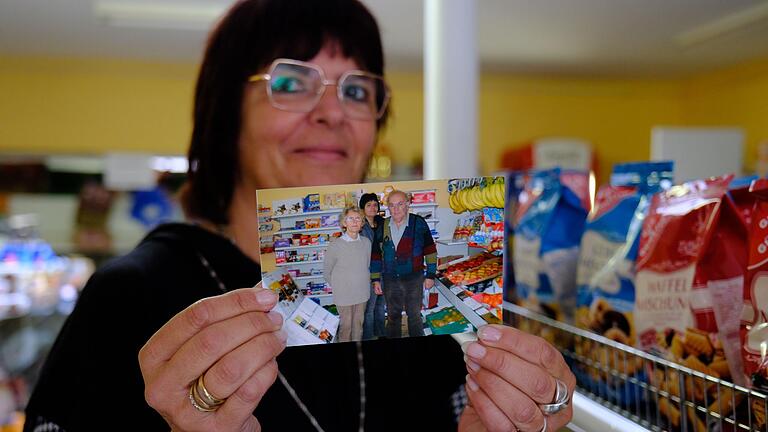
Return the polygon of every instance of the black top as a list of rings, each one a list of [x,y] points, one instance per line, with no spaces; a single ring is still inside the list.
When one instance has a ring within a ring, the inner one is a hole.
[[[27,408],[26,432],[44,423],[69,431],[90,430],[168,430],[167,424],[143,399],[144,386],[138,363],[138,352],[151,335],[178,312],[199,299],[220,294],[218,285],[201,263],[197,253],[205,257],[229,290],[253,286],[261,279],[260,267],[226,239],[192,225],[168,224],[155,229],[130,253],[107,264],[94,274],[84,289],[76,307],[65,323],[49,355]],[[459,345],[448,336],[431,337],[363,342],[366,379],[366,430],[410,430],[419,427],[442,431],[455,429],[455,392],[460,389],[466,372]],[[359,414],[359,387],[355,343],[324,346],[288,347],[278,358],[278,366],[325,431],[356,431]],[[265,431],[282,430],[301,431],[314,429],[278,379],[262,400],[255,413]]]

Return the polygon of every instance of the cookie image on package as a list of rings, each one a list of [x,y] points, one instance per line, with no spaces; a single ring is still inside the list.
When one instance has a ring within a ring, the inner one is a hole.
[[[685,342],[686,348],[694,354],[698,356],[703,355],[710,359],[714,352],[714,348],[711,343],[708,334],[692,328],[687,328],[685,336]]]

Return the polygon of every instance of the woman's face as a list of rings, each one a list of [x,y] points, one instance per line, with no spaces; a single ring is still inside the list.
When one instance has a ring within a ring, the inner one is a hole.
[[[366,217],[371,218],[378,214],[379,208],[379,204],[375,201],[370,201],[365,204],[364,209],[364,210]]]
[[[363,215],[356,212],[349,212],[344,219],[343,225],[346,229],[346,233],[356,234],[360,232],[362,228],[363,220]]]
[[[252,188],[276,188],[331,184],[356,183],[363,179],[376,139],[376,121],[351,119],[346,116],[336,95],[336,87],[328,87],[316,107],[308,113],[296,113],[279,110],[271,105],[267,95],[265,81],[246,86],[242,109],[242,127],[239,141],[240,165],[244,186]],[[345,57],[331,45],[325,47],[309,62],[321,66],[328,80],[337,80],[345,71],[362,68],[354,61]]]

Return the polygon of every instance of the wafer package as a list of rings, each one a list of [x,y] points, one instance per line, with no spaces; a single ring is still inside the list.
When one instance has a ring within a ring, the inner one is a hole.
[[[744,383],[738,352],[738,339],[734,340],[734,324],[738,329],[739,304],[733,300],[743,291],[743,277],[746,266],[746,225],[733,201],[726,195],[732,175],[685,183],[654,195],[642,229],[637,262],[635,318],[639,347],[698,372],[738,383]],[[684,382],[686,399],[697,404],[718,399],[717,386],[704,378],[693,376],[678,377],[676,371],[655,371],[652,377],[653,384],[678,391]],[[703,422],[698,412],[685,413],[689,424],[698,425]],[[675,406],[670,405],[668,418],[674,426],[673,419],[681,415]]]
[[[744,301],[740,331],[741,335],[742,353],[745,372],[753,385],[763,390],[768,390],[768,356],[765,347],[768,342],[768,179],[760,179],[753,182],[749,192],[755,200],[751,217],[749,235],[748,265],[743,294]]]
[[[585,206],[583,199],[561,181],[561,169],[552,169],[534,173],[519,197],[514,231],[513,262],[516,284],[517,297],[523,306],[559,320],[572,321],[575,307],[576,287],[576,265],[578,258],[578,249],[588,210]],[[573,177],[574,173],[568,172],[569,176]]]

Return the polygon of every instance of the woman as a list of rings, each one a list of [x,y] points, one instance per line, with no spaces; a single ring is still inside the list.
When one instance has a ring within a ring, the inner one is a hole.
[[[359,182],[363,177],[378,132],[386,119],[387,93],[379,77],[384,67],[378,25],[363,5],[353,0],[243,0],[234,5],[210,36],[196,86],[188,184],[183,200],[187,216],[195,223],[159,226],[130,253],[97,271],[88,283],[50,353],[27,408],[26,430],[256,431],[261,430],[380,430],[402,427],[406,417],[410,428],[454,429],[451,395],[465,381],[470,404],[461,411],[459,430],[556,430],[570,419],[572,407],[545,417],[539,404],[552,402],[558,382],[566,383],[569,395],[576,381],[555,349],[541,340],[502,326],[485,326],[479,333],[481,341],[468,346],[466,364],[452,339],[438,336],[365,344],[355,343],[285,348],[281,317],[272,311],[277,296],[255,284],[260,281],[258,223],[254,189]],[[423,394],[423,379],[430,378],[429,395]],[[428,377],[420,367],[429,359]]]
[[[360,341],[362,337],[365,307],[369,299],[371,244],[370,240],[361,235],[364,217],[362,211],[356,207],[347,207],[342,214],[341,223],[344,232],[341,237],[334,239],[326,250],[324,258],[324,279],[330,283],[333,293],[333,300],[339,312],[340,321],[337,338],[339,342]]]
[[[363,323],[363,339],[368,340],[374,337],[383,337],[386,335],[385,328],[385,299],[382,292],[377,292],[371,283],[370,296],[366,306],[365,315]],[[374,193],[366,193],[361,196],[359,206],[365,212],[365,218],[363,227],[361,234],[373,243],[376,237],[380,232],[380,228],[383,222],[383,218],[379,215],[380,207],[378,196]]]

